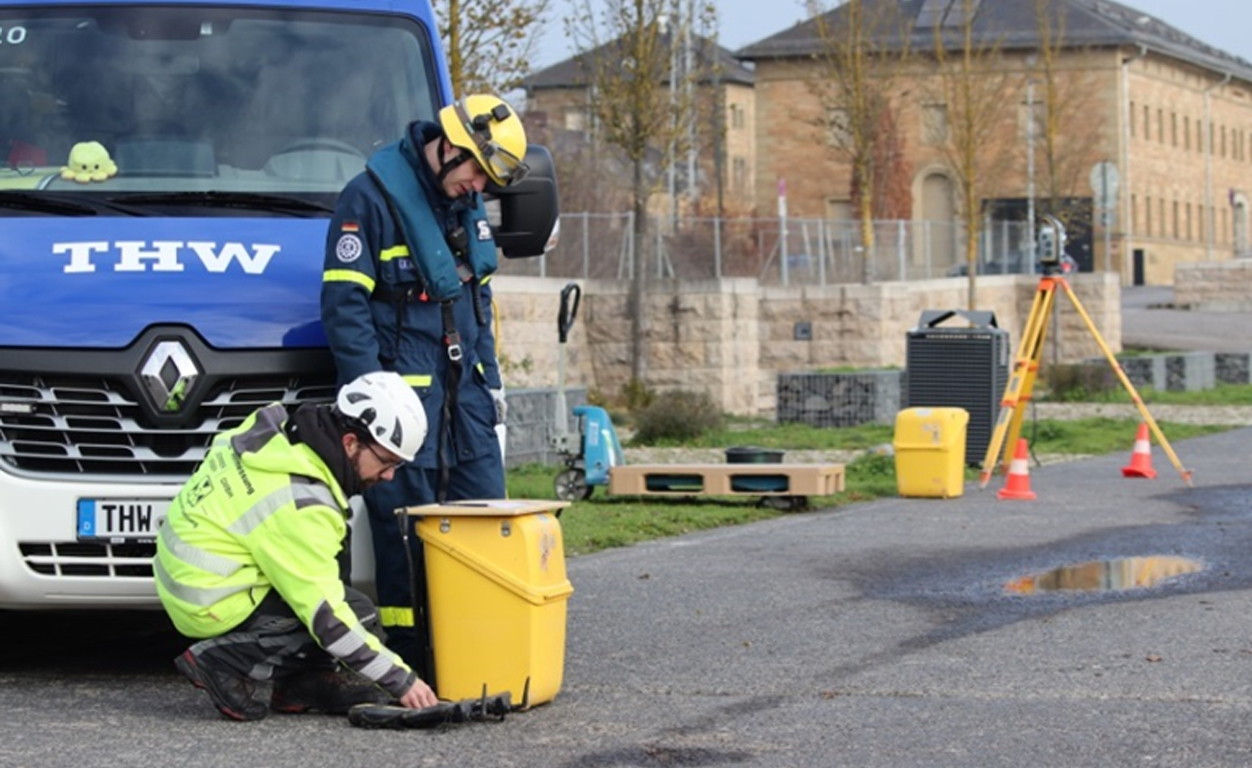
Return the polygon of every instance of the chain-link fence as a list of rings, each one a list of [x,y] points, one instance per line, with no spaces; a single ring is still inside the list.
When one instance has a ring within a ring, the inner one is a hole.
[[[701,279],[753,277],[768,285],[816,285],[919,280],[966,274],[964,226],[956,221],[879,221],[872,223],[874,246],[867,259],[859,222],[806,219],[651,217],[641,252],[649,276],[656,279]],[[500,274],[579,279],[629,279],[633,276],[634,224],[632,213],[569,213],[561,215],[559,245],[545,256],[505,261]],[[1031,273],[1034,264],[1025,223],[1016,221],[989,221],[981,234],[978,252],[978,274]]]

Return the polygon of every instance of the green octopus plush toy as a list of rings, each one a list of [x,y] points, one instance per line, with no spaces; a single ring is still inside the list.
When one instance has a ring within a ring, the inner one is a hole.
[[[61,175],[63,179],[86,183],[105,180],[116,174],[118,169],[105,147],[97,141],[76,143],[71,149],[68,164],[61,169]]]

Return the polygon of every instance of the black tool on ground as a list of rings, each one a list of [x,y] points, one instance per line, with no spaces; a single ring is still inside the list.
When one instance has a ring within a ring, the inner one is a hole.
[[[411,709],[394,705],[363,704],[352,707],[347,714],[350,725],[364,728],[387,729],[432,729],[448,724],[456,724],[469,722],[502,721],[511,709],[511,698],[508,692],[489,696],[485,691],[479,699],[467,699],[455,702],[444,702],[422,709]]]

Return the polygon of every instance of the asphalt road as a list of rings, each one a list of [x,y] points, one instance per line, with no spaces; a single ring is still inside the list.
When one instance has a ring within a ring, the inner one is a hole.
[[[1124,347],[1172,351],[1252,352],[1252,312],[1206,312],[1175,309],[1173,305],[1173,288],[1166,286],[1142,286],[1122,288],[1122,343]]]
[[[1196,483],[1189,489],[1158,448],[1155,480],[1122,479],[1127,454],[1033,469],[1034,502],[997,500],[994,491],[968,488],[960,499],[893,499],[683,536],[572,559],[564,686],[554,702],[498,722],[451,726],[435,732],[359,731],[337,717],[276,715],[256,724],[220,720],[203,695],[176,676],[170,661],[182,644],[152,620],[0,614],[0,766],[196,766],[200,768],[271,766],[763,766],[783,768],[942,766],[1245,766],[1252,762],[1252,626],[1252,511],[1248,499],[1252,427],[1173,444]],[[1191,557],[1204,569],[1151,588],[1023,595],[1004,591],[1010,580],[1076,563],[1158,555]]]

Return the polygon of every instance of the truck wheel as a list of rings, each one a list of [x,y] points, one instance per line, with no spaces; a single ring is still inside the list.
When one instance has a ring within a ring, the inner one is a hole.
[[[563,471],[557,475],[554,485],[555,494],[559,500],[566,501],[584,500],[590,498],[595,488],[586,484],[586,476],[583,469],[571,468]]]

